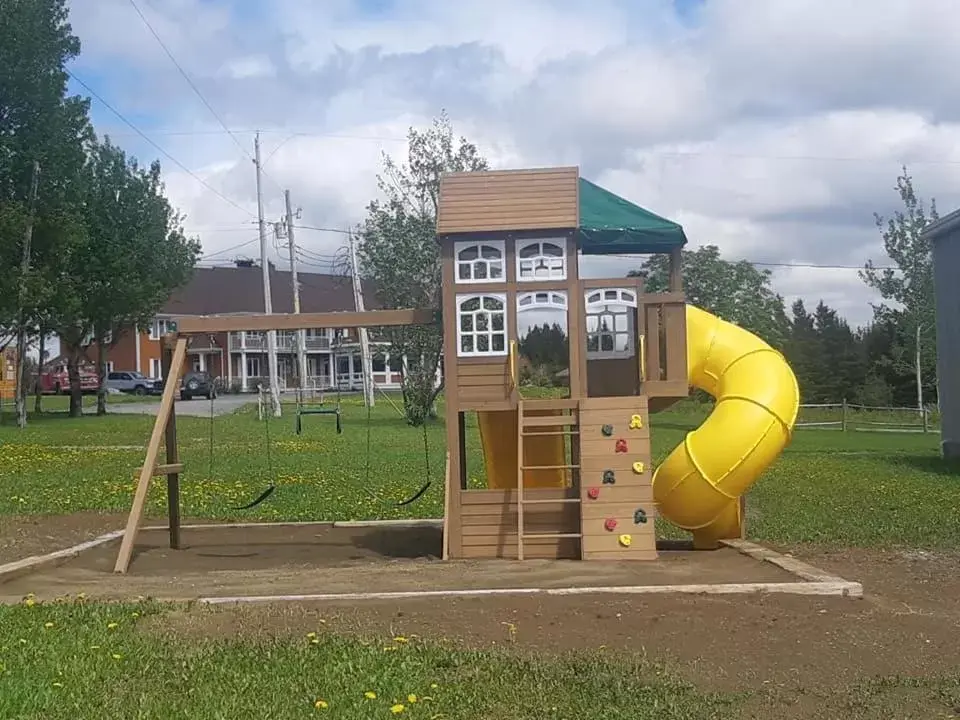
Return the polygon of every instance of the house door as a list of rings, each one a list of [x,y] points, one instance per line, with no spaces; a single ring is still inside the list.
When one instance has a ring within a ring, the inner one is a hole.
[[[637,395],[640,391],[640,372],[637,346],[640,323],[636,288],[615,288],[587,289],[584,294],[585,306],[585,321],[586,393],[588,397],[620,397]]]
[[[346,388],[350,388],[352,377],[352,355],[342,355],[337,357],[336,361],[337,371],[337,385]]]

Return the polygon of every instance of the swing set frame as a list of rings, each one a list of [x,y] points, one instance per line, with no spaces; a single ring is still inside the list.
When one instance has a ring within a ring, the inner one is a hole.
[[[178,448],[175,403],[177,386],[184,370],[189,335],[223,332],[296,330],[319,327],[338,329],[358,327],[366,328],[426,325],[438,322],[438,312],[428,309],[396,309],[348,312],[190,316],[175,319],[175,330],[163,337],[161,364],[164,385],[160,403],[142,467],[138,470],[138,481],[114,569],[116,573],[125,574],[128,570],[143,516],[152,477],[166,477],[170,548],[181,549],[180,475],[184,469]],[[165,446],[165,463],[158,463],[161,441]]]

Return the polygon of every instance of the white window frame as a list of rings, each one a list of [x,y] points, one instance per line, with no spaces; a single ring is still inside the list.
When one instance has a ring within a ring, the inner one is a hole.
[[[560,310],[566,312],[568,308],[568,304],[566,291],[552,290],[541,290],[518,294],[517,299],[517,309],[518,313],[535,310]]]
[[[457,351],[459,357],[489,357],[506,356],[509,351],[509,334],[507,304],[507,297],[505,293],[476,293],[474,294],[460,294],[456,295],[457,327]],[[489,314],[489,320],[488,330],[483,331],[477,331],[477,317],[481,314]],[[477,338],[483,335],[489,336],[488,351],[477,350]],[[503,320],[503,330],[493,330],[493,315],[498,312],[502,314]],[[461,306],[472,300],[479,300],[480,306],[476,311],[463,311]],[[487,298],[501,303],[501,310],[484,309],[484,302]],[[493,339],[495,335],[503,335],[503,350],[494,350]],[[473,338],[473,350],[463,351],[463,340],[466,336]],[[463,330],[462,320],[463,316],[470,316],[472,320],[471,324],[472,330]]]
[[[262,377],[262,363],[259,355],[246,355],[244,358],[246,373],[246,377]],[[250,372],[253,363],[257,364],[256,365],[257,372]]]
[[[110,373],[114,372],[114,362],[112,361],[106,361],[105,366],[105,371],[106,373]]]
[[[588,360],[603,359],[630,358],[636,356],[636,322],[637,294],[635,290],[622,288],[596,288],[585,290],[585,304],[586,356]],[[603,350],[603,339],[606,335],[612,339],[613,350]],[[599,329],[604,317],[609,317],[613,323],[609,329]],[[621,350],[617,349],[617,339],[622,336],[626,338],[625,349]],[[622,330],[617,328],[617,320],[620,316],[626,319],[626,327]],[[591,318],[597,318],[597,330],[590,330]],[[590,350],[590,340],[597,337],[597,349]]]
[[[149,332],[149,340],[160,340],[170,328],[170,326],[174,324],[172,320],[155,318],[152,323]]]
[[[460,285],[469,284],[492,283],[503,283],[507,282],[506,273],[506,242],[502,239],[491,239],[487,240],[475,240],[455,241],[454,246],[454,269],[455,283]],[[478,258],[470,260],[460,260],[461,254],[469,249],[476,249]],[[483,258],[483,248],[492,248],[500,254],[498,258]],[[486,276],[479,278],[475,277],[475,268],[482,264],[485,268]],[[500,277],[491,277],[491,268],[499,264],[500,272]],[[461,277],[461,267],[468,267],[470,276],[466,278]]]
[[[516,244],[516,277],[518,282],[541,282],[567,279],[567,239],[562,238],[541,238],[522,240],[518,240]],[[545,254],[543,249],[544,243],[558,247],[562,253],[558,256]],[[521,257],[524,250],[529,248],[537,248],[536,254],[525,258]]]
[[[162,379],[162,369],[161,360],[158,358],[150,358],[150,379]]]

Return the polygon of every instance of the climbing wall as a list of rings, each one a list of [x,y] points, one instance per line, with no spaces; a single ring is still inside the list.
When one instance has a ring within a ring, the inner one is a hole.
[[[580,452],[582,556],[584,560],[653,560],[657,557],[654,524],[650,438],[647,399],[642,397],[587,398],[580,401]]]

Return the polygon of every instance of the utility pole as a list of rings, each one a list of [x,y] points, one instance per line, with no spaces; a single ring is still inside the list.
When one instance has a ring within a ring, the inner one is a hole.
[[[368,407],[374,407],[375,402],[372,372],[372,359],[367,328],[361,327],[359,331],[359,335],[361,350],[361,361],[365,402]],[[361,313],[365,310],[356,252],[356,246],[354,236],[352,232],[348,236],[351,267],[352,284],[356,311]]]
[[[25,228],[21,262],[21,273],[18,303],[17,344],[17,369],[15,385],[15,406],[18,428],[25,428],[27,423],[26,394],[28,386],[26,356],[26,319],[27,285],[31,262],[31,248],[38,191],[40,168],[39,162],[34,161],[28,203],[28,212]]]
[[[285,192],[286,218],[286,231],[289,250],[293,298],[293,309],[295,314],[299,314],[301,310],[300,305],[300,288],[298,279],[294,225],[294,215],[292,209],[290,192],[288,188]],[[297,332],[297,357],[299,384],[302,391],[307,376],[306,369],[305,329],[301,328]]]
[[[262,192],[262,167],[260,147],[260,136],[258,131],[255,137],[255,149],[256,183],[258,210],[258,218],[264,298],[264,310],[266,314],[272,314],[272,301],[266,225],[264,215]],[[276,335],[275,330],[269,330],[267,334],[269,378],[269,383],[274,417],[280,417],[281,413],[276,348]]]

